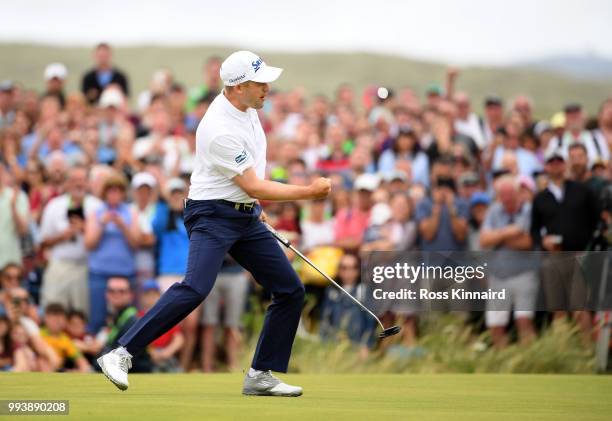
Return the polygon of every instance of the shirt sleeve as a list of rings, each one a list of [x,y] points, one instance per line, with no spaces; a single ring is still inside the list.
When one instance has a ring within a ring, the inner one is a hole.
[[[234,137],[226,136],[221,136],[213,139],[210,146],[210,156],[208,157],[213,164],[222,174],[230,179],[238,175],[242,175],[246,169],[254,166],[253,158],[250,153],[246,150],[244,144]]]
[[[419,224],[422,220],[430,217],[432,212],[432,202],[428,198],[424,198],[416,205],[415,219]]]

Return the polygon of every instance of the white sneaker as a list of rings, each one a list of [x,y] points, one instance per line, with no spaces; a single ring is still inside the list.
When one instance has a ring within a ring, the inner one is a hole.
[[[251,377],[248,373],[246,374],[242,393],[245,395],[266,396],[275,396],[296,397],[302,395],[302,388],[298,386],[294,386],[286,384],[276,377],[269,371],[263,371]]]
[[[128,370],[132,367],[131,356],[125,349],[117,348],[105,354],[97,359],[98,364],[107,378],[118,388],[123,391],[127,390],[129,385],[128,382]]]

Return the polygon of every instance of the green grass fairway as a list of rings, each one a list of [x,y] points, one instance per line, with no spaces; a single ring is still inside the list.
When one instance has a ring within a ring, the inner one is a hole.
[[[240,394],[242,374],[130,375],[130,390],[119,392],[103,375],[16,373],[0,373],[0,399],[66,399],[70,401],[70,417],[75,419],[100,420],[128,419],[141,420],[186,420],[190,419],[221,420],[227,419],[308,420],[446,420],[610,420],[612,416],[612,376],[556,375],[447,375],[443,374],[423,375],[337,375],[316,375],[296,374],[282,376],[289,383],[302,385],[306,393],[298,398],[244,397]],[[20,420],[29,418],[21,415]]]

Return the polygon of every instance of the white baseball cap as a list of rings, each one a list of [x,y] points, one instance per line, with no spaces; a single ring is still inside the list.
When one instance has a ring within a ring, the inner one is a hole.
[[[64,64],[60,63],[52,63],[47,65],[44,72],[44,77],[46,81],[48,81],[54,78],[57,78],[61,80],[65,80],[67,76],[67,69]]]
[[[137,189],[143,186],[147,186],[151,188],[155,187],[157,183],[155,177],[151,174],[147,172],[140,172],[135,174],[132,180],[131,184],[133,189]]]
[[[372,192],[378,188],[380,184],[380,179],[376,174],[365,173],[360,175],[355,179],[353,187],[354,190],[364,190]]]
[[[266,83],[276,81],[284,69],[266,65],[266,63],[257,55],[249,51],[238,51],[231,54],[222,64],[220,70],[220,77],[225,86],[234,86],[247,81],[252,81]]]
[[[168,182],[166,186],[168,191],[171,192],[178,191],[186,191],[187,189],[187,184],[180,178],[173,178],[168,181]]]
[[[112,107],[119,108],[123,105],[124,99],[123,94],[118,89],[112,88],[106,88],[102,93],[99,100],[99,107],[102,108]]]

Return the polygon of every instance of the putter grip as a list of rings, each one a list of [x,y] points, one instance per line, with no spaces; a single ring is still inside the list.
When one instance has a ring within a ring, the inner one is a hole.
[[[285,247],[289,247],[291,246],[291,242],[286,238],[280,234],[273,228],[268,224],[266,222],[266,225],[268,229],[278,241],[280,241]]]

